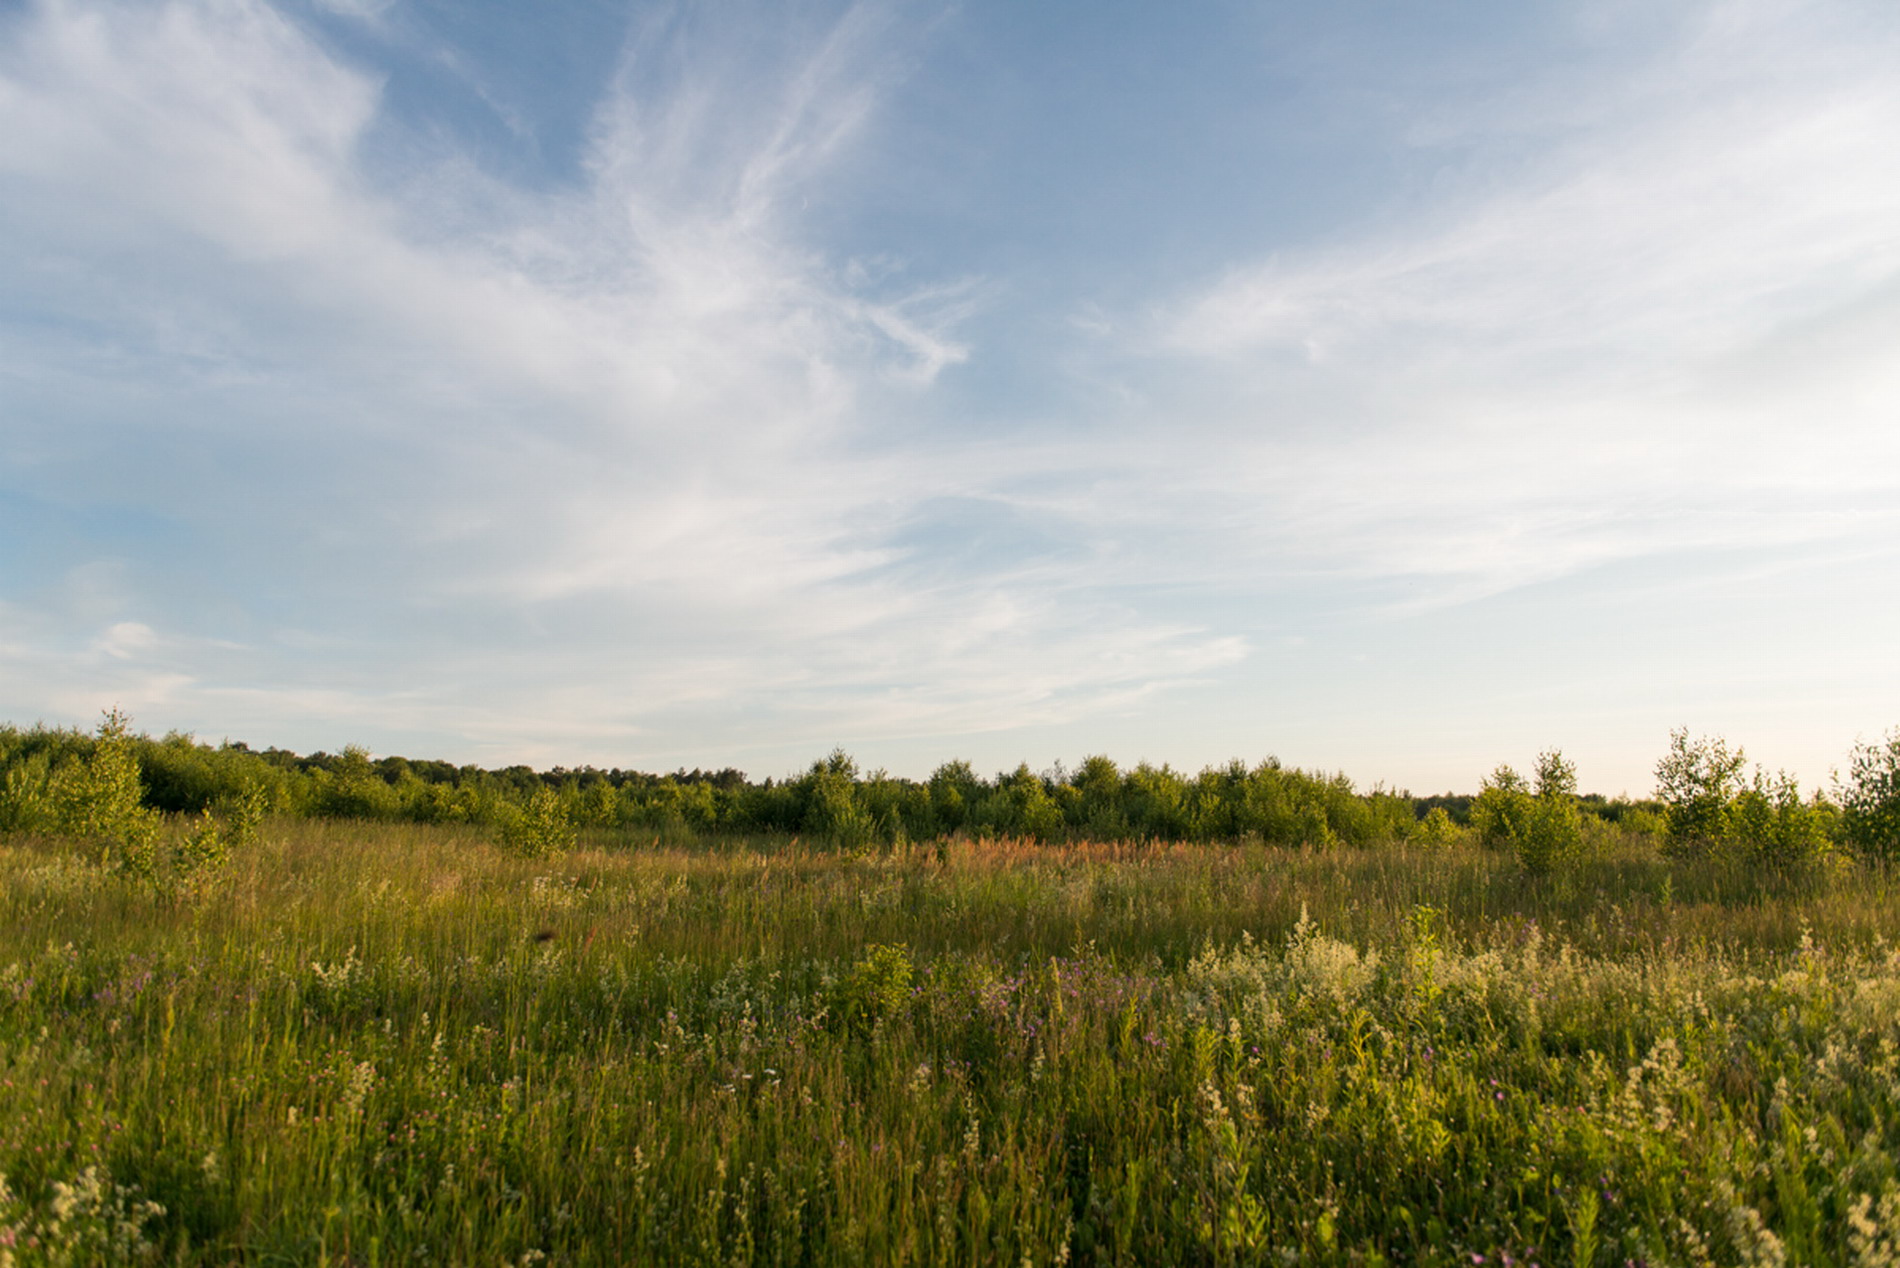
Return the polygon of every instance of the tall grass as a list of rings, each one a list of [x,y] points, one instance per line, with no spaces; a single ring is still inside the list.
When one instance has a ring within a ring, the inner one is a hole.
[[[853,853],[767,840],[728,848],[585,848],[540,861],[496,849],[472,829],[283,820],[193,895],[164,893],[102,869],[59,842],[14,837],[0,854],[0,1262],[381,1263],[1197,1263],[1884,1264],[1900,1249],[1900,954],[1900,896],[1886,871],[1845,869],[1772,879],[1628,848],[1543,878],[1476,848],[1325,850],[963,840]]]

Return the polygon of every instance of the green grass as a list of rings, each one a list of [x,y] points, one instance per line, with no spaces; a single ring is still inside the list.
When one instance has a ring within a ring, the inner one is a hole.
[[[1900,957],[1881,937],[1900,928],[1900,894],[1886,873],[1849,869],[1775,881],[1734,867],[1668,864],[1631,845],[1549,878],[1473,848],[1330,850],[951,842],[892,853],[843,854],[766,841],[707,848],[592,846],[552,860],[524,861],[457,829],[285,821],[197,898],[166,897],[103,872],[59,842],[14,838],[0,857],[0,1262],[278,1264],[947,1263],[1464,1263],[1889,1265],[1900,1245]]]

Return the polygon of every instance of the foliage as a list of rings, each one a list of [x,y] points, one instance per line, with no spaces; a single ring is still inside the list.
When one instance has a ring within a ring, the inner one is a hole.
[[[351,744],[333,765],[316,770],[307,790],[310,812],[321,817],[359,819],[385,819],[395,817],[399,802],[396,789],[372,769],[367,750]]]
[[[1721,857],[1771,871],[1809,866],[1843,840],[1870,858],[1892,849],[1900,739],[1857,749],[1843,806],[1802,796],[1782,777],[1742,778],[1743,756],[1718,740],[1693,740],[1679,730],[1658,769],[1659,801],[1637,802],[1580,796],[1562,754],[1544,754],[1531,780],[1501,765],[1476,795],[1423,798],[1356,786],[1344,775],[1235,761],[1189,774],[1145,762],[1126,769],[1102,754],[1037,774],[1025,764],[985,779],[963,761],[945,762],[925,782],[864,771],[841,749],[790,779],[752,782],[736,769],[648,774],[586,767],[538,772],[522,765],[495,770],[371,754],[358,746],[307,756],[225,742],[213,747],[176,733],[157,739],[135,735],[116,713],[99,735],[0,726],[0,833],[72,835],[163,888],[175,870],[214,876],[224,846],[241,851],[267,815],[374,823],[472,824],[520,851],[553,855],[586,843],[629,845],[710,843],[736,835],[814,841],[849,850],[897,851],[959,835],[1041,841],[1222,842],[1329,849],[1408,840],[1429,846],[1461,839],[1467,830],[1537,873],[1557,869],[1613,842],[1658,841],[1671,858]]]
[[[1481,841],[1492,849],[1509,849],[1528,872],[1542,875],[1579,858],[1583,848],[1583,821],[1577,798],[1575,768],[1558,750],[1552,750],[1538,755],[1534,789],[1510,765],[1500,765],[1485,782],[1482,791],[1472,804],[1471,819]]]
[[[1865,858],[1900,861],[1900,729],[1894,729],[1879,743],[1858,743],[1850,754],[1848,777],[1840,793],[1842,835],[1848,844]]]
[[[1422,819],[1410,839],[1421,845],[1434,848],[1448,847],[1459,841],[1464,832],[1453,820],[1444,806],[1433,806]]]
[[[144,789],[130,731],[130,719],[116,708],[107,712],[97,731],[91,753],[82,759],[69,760],[54,773],[51,789],[59,829],[68,836],[96,847],[109,864],[139,877],[152,877],[158,868],[158,816],[143,804]]]
[[[1546,873],[1578,859],[1583,847],[1582,820],[1577,801],[1575,768],[1556,749],[1540,754],[1537,760],[1536,789],[1527,816],[1513,845],[1520,863],[1533,874]]]
[[[897,1015],[909,1004],[914,976],[914,963],[908,948],[901,945],[871,944],[838,984],[835,1003],[839,1015],[847,1024],[865,1028]]]
[[[8,745],[4,763],[4,774],[0,776],[0,831],[21,832],[47,831],[57,826],[59,813],[52,794],[52,768],[50,755],[44,751],[21,751],[17,745]]]
[[[1665,852],[1675,857],[1696,858],[1720,853],[1730,838],[1729,808],[1743,789],[1741,773],[1747,761],[1741,748],[1731,752],[1720,737],[1691,740],[1685,727],[1671,732],[1669,751],[1656,766],[1657,797],[1664,803]]]
[[[840,749],[789,780],[750,782],[739,771],[680,771],[667,775],[589,768],[538,772],[522,766],[493,770],[393,757],[374,758],[359,746],[305,756],[226,742],[212,747],[176,733],[160,738],[125,736],[144,782],[143,807],[175,816],[196,816],[208,809],[228,820],[242,798],[255,798],[263,813],[336,820],[480,825],[513,831],[540,790],[552,790],[569,824],[586,833],[684,843],[737,833],[798,837],[852,849],[932,840],[959,833],[1055,840],[1247,840],[1274,844],[1357,845],[1405,836],[1415,819],[1409,798],[1375,789],[1362,793],[1345,777],[1289,768],[1272,759],[1252,767],[1236,761],[1192,775],[1144,763],[1125,770],[1106,757],[1086,758],[1075,773],[1034,773],[1025,766],[984,779],[962,760],[945,763],[926,782],[864,772]],[[72,732],[0,728],[0,832],[59,831],[55,794],[62,770],[84,766],[94,740]]]
[[[1751,783],[1737,793],[1727,809],[1726,822],[1729,847],[1742,861],[1771,870],[1794,870],[1820,861],[1831,849],[1836,809],[1821,799],[1803,800],[1796,780],[1784,773],[1771,778],[1758,768]]]
[[[1657,765],[1658,795],[1664,806],[1664,853],[1673,858],[1721,857],[1774,872],[1808,867],[1826,857],[1837,829],[1837,810],[1821,797],[1803,800],[1796,781],[1784,773],[1771,777],[1758,768],[1747,782],[1741,777],[1746,758],[1740,748],[1731,751],[1721,738],[1690,739],[1686,728],[1671,732],[1670,751]]]
[[[1482,782],[1482,790],[1473,803],[1470,812],[1471,824],[1485,846],[1496,849],[1511,849],[1522,837],[1528,825],[1533,805],[1532,793],[1523,778],[1509,764],[1501,764]]]
[[[230,860],[232,842],[224,826],[208,810],[201,813],[199,820],[186,834],[172,854],[172,877],[180,888],[191,890],[199,889],[208,884],[227,867]]]
[[[994,794],[985,802],[985,812],[979,820],[982,826],[999,835],[1022,836],[1043,840],[1054,839],[1061,835],[1064,823],[1062,810],[1042,778],[1033,773],[1025,762],[1012,773],[998,778]]]
[[[804,817],[808,830],[835,844],[848,848],[866,845],[874,838],[875,823],[859,794],[859,772],[855,761],[841,749],[835,749],[826,758],[813,764],[803,782],[807,807]]]
[[[530,795],[525,806],[501,821],[501,844],[509,851],[528,858],[547,858],[564,853],[574,847],[575,832],[569,816],[558,795],[551,789],[542,786]]]

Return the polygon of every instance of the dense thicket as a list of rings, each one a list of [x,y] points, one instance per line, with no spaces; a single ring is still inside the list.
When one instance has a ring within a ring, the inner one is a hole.
[[[144,806],[171,815],[219,811],[259,791],[275,813],[296,817],[506,826],[551,796],[565,820],[581,828],[626,828],[668,834],[780,834],[819,838],[846,845],[926,839],[957,833],[1063,839],[1257,840],[1287,844],[1360,844],[1406,834],[1417,817],[1413,799],[1377,789],[1361,793],[1347,777],[1292,769],[1272,760],[1250,767],[1238,762],[1190,775],[1145,763],[1125,770],[1106,757],[1089,757],[1074,771],[1032,772],[1026,765],[985,778],[964,761],[945,763],[925,782],[861,770],[848,755],[837,751],[794,778],[753,781],[737,770],[683,771],[662,775],[616,769],[491,769],[393,757],[374,759],[355,746],[338,755],[250,749],[241,743],[208,744],[175,733],[162,738],[127,737],[144,783]],[[105,742],[101,737],[64,729],[0,727],[0,830],[55,827],[63,782],[77,778]]]
[[[1883,744],[1857,746],[1835,799],[1802,793],[1786,775],[1744,777],[1742,751],[1677,731],[1657,768],[1657,801],[1632,801],[1577,794],[1573,767],[1556,750],[1540,756],[1534,783],[1501,765],[1476,796],[1415,797],[1377,787],[1362,792],[1346,776],[1291,768],[1272,758],[1251,767],[1239,761],[1189,774],[1145,763],[1125,769],[1103,755],[1038,774],[1025,765],[984,778],[965,761],[947,762],[923,781],[864,771],[840,750],[787,779],[754,781],[736,769],[655,774],[617,769],[490,768],[370,754],[353,746],[336,755],[202,743],[187,735],[137,736],[115,711],[94,735],[70,729],[0,727],[0,831],[56,832],[94,841],[127,858],[147,849],[160,815],[250,825],[262,816],[475,825],[530,854],[562,850],[577,831],[647,833],[672,841],[754,835],[796,837],[850,847],[966,836],[1069,840],[1221,841],[1316,847],[1409,839],[1440,843],[1466,834],[1516,854],[1534,872],[1565,865],[1615,837],[1644,837],[1675,858],[1730,856],[1773,869],[1807,864],[1841,846],[1872,859],[1900,856],[1900,731]]]

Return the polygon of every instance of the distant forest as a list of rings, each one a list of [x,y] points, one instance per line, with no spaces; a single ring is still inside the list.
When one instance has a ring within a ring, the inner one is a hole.
[[[160,738],[126,733],[116,741],[135,757],[144,807],[168,815],[223,814],[245,798],[280,816],[508,827],[533,805],[580,830],[650,833],[672,841],[704,836],[773,834],[852,845],[931,839],[957,834],[1063,840],[1251,841],[1285,845],[1367,844],[1412,836],[1429,826],[1462,827],[1470,818],[1474,797],[1357,789],[1347,776],[1292,768],[1272,758],[1251,766],[1238,761],[1189,774],[1144,763],[1127,768],[1098,755],[1074,767],[1034,772],[1026,765],[984,777],[963,760],[944,763],[926,781],[864,771],[843,751],[835,751],[796,776],[754,780],[738,769],[676,771],[669,774],[589,767],[536,770],[522,764],[495,769],[395,756],[375,758],[354,745],[337,754],[251,748],[240,741],[210,745],[178,732]],[[62,772],[77,772],[92,760],[102,737],[72,729],[0,727],[0,831],[55,830],[59,822]],[[1586,814],[1609,825],[1652,826],[1657,804],[1584,796],[1577,801]]]

